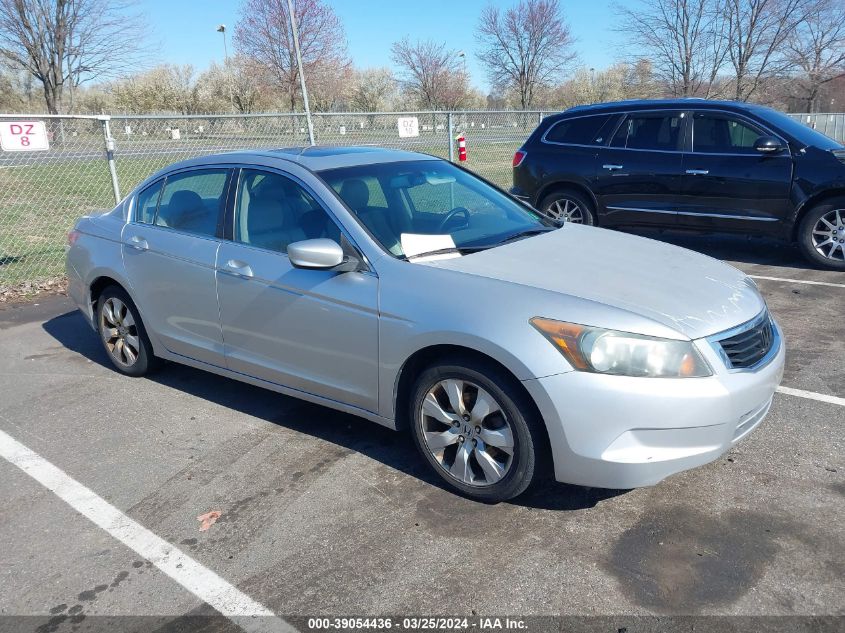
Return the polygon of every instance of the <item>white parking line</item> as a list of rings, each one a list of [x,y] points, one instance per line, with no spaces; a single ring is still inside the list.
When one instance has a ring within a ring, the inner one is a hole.
[[[845,288],[845,284],[841,284],[829,282],[824,282],[808,280],[801,280],[766,276],[752,275],[747,275],[750,277],[756,279],[784,282],[803,284]]]
[[[39,455],[0,429],[0,455],[40,483],[81,514],[138,554],[146,559],[198,598],[231,620],[245,631],[261,633],[294,632],[294,628],[219,576],[118,510],[109,503]]]
[[[841,406],[845,406],[845,398],[838,397],[794,388],[779,386],[776,391],[783,394],[819,401],[834,404]]]

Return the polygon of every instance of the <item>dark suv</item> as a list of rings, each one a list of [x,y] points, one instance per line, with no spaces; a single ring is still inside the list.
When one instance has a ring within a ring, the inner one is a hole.
[[[647,227],[773,236],[797,242],[806,258],[822,266],[845,271],[845,149],[841,144],[772,109],[744,103],[685,99],[664,101],[632,101],[577,107],[544,119],[513,157],[513,194],[557,219],[609,227]]]

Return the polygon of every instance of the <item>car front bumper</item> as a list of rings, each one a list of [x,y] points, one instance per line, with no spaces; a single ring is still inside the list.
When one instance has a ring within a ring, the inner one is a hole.
[[[716,373],[706,378],[663,379],[625,377],[574,371],[523,381],[539,408],[548,429],[554,463],[555,479],[562,482],[594,487],[624,489],[654,485],[668,476],[715,460],[757,427],[768,412],[776,389],[782,378],[785,354],[782,337],[778,328],[777,351],[766,365],[753,371],[732,371],[727,369],[715,350],[704,340],[695,343]]]

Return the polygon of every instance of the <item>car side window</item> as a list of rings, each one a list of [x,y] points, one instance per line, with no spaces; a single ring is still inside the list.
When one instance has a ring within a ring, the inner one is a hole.
[[[695,113],[693,120],[693,151],[700,153],[744,153],[758,155],[753,145],[759,137],[764,135],[763,131],[745,122],[724,115],[707,113]]]
[[[221,207],[225,202],[225,190],[229,169],[218,169],[195,170],[176,174],[166,179],[155,219],[156,225],[199,235],[211,237],[216,235],[218,220]]]
[[[598,115],[573,118],[557,122],[546,132],[544,139],[548,142],[581,145],[601,145],[605,141],[601,134],[612,117],[611,115]]]
[[[331,217],[305,189],[293,180],[277,173],[250,169],[242,169],[238,186],[233,237],[238,242],[266,249],[284,253],[289,244],[306,239],[327,238],[340,242],[340,229]]]
[[[680,132],[682,125],[682,115],[678,113],[645,113],[629,115],[618,128],[611,142],[611,146],[632,149],[670,151],[678,151],[679,147]]]
[[[143,190],[138,196],[134,216],[136,222],[148,224],[152,224],[155,218],[161,191],[164,180],[162,179]]]

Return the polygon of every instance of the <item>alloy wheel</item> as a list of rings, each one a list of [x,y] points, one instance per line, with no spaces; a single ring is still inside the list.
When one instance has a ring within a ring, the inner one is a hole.
[[[125,367],[130,367],[135,364],[139,356],[140,344],[138,329],[131,311],[125,303],[116,297],[110,297],[104,303],[101,311],[100,326],[101,335],[107,349],[116,362]]]
[[[573,200],[566,198],[561,198],[551,203],[546,212],[555,220],[577,224],[584,224],[584,214],[579,204]]]
[[[845,261],[845,209],[836,209],[823,214],[816,223],[812,231],[812,240],[815,250],[824,257],[836,261]]]
[[[500,405],[486,390],[471,381],[459,379],[446,379],[438,382],[428,391],[421,406],[420,423],[425,446],[436,463],[453,478],[462,483],[478,487],[486,487],[497,483],[507,474],[512,464],[515,447],[512,427]]]

